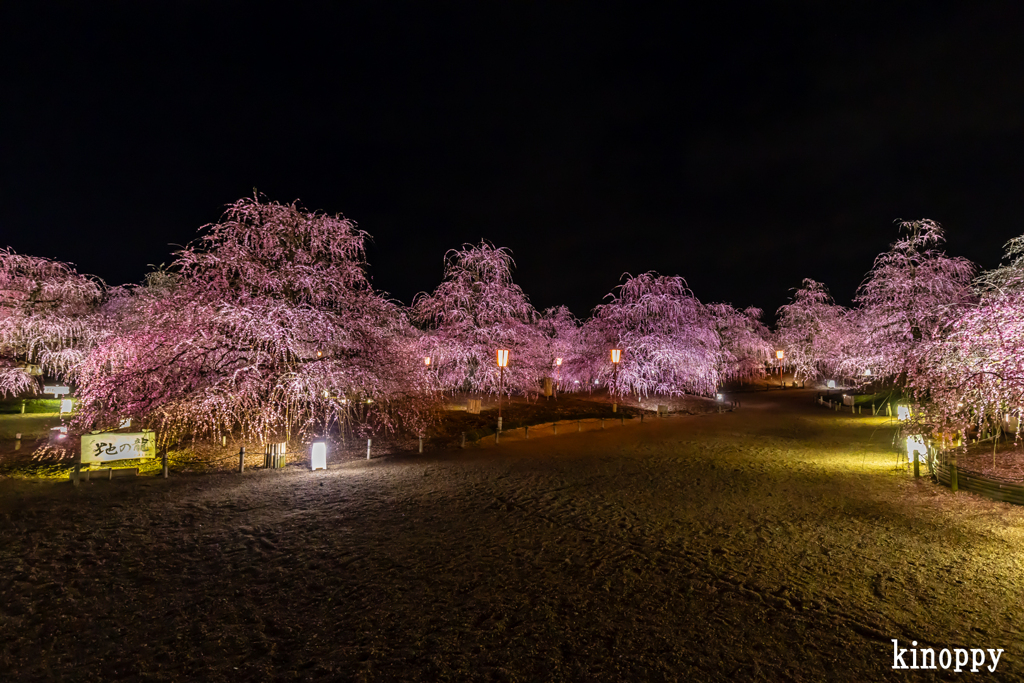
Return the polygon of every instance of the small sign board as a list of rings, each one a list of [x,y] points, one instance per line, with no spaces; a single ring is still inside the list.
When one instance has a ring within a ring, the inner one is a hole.
[[[53,394],[55,397],[59,395],[65,395],[70,393],[70,389],[66,386],[54,385],[44,385],[44,394]]]
[[[155,433],[149,429],[143,432],[129,433],[103,432],[96,434],[84,434],[81,439],[81,463],[85,464],[97,462],[106,462],[127,459],[156,458],[156,444]]]

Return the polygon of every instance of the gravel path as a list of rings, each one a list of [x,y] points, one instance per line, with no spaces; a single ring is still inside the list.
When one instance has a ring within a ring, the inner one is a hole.
[[[608,429],[481,442],[477,448],[345,463],[316,474],[298,470],[87,483],[75,490],[68,484],[0,481],[0,678],[6,680],[639,681],[794,681],[949,680],[982,674],[893,671],[893,639],[922,641],[920,646],[1005,648],[993,680],[1024,680],[1022,644],[1024,510],[943,489],[896,469],[885,419],[834,413],[812,405],[812,391],[745,394],[740,412],[609,425]]]

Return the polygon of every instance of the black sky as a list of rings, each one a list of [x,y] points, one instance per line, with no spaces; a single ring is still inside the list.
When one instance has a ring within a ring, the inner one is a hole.
[[[257,189],[269,198],[347,215],[375,238],[369,256],[375,285],[408,303],[416,292],[437,286],[446,250],[484,238],[514,250],[517,279],[539,308],[565,303],[582,317],[629,271],[684,275],[699,298],[776,310],[805,276],[822,280],[846,303],[875,257],[897,236],[892,220],[930,217],[946,226],[951,252],[994,267],[1005,241],[1024,232],[1024,13],[1018,3],[820,3],[699,3],[670,12],[600,3],[281,3],[275,8],[241,2],[0,4],[0,246],[68,261],[113,283],[139,281],[149,265],[170,261],[173,246],[192,240],[199,225],[217,220],[224,205]]]

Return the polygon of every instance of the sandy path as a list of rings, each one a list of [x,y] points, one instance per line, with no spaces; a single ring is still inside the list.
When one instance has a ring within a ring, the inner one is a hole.
[[[641,681],[686,680],[799,681],[940,680],[924,672],[892,672],[892,637],[934,646],[1006,648],[994,680],[1024,680],[1021,644],[1023,510],[946,490],[894,471],[886,421],[833,413],[812,405],[809,391],[744,394],[742,411],[730,414],[672,418],[584,432],[480,443],[479,448],[343,464],[324,474],[292,471],[90,483],[81,487],[6,481],[0,485],[0,670],[19,680],[500,680]]]

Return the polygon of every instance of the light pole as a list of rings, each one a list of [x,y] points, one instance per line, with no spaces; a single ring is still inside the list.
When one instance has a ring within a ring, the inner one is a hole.
[[[563,360],[560,356],[555,359],[556,369],[556,384],[555,388],[556,396],[557,398],[557,390],[560,385],[560,368],[562,364]]]
[[[613,364],[613,369],[612,390],[614,391],[617,374],[617,370],[621,357],[621,349],[611,349],[611,361]],[[617,412],[617,403],[613,401],[613,412]]]
[[[502,431],[502,414],[501,416],[502,402],[503,386],[504,370],[507,365],[509,352],[507,349],[499,349],[497,352],[497,363],[499,368],[500,374],[499,403],[498,408],[498,432]]]
[[[784,388],[782,377],[782,370],[784,355],[784,350],[776,350],[776,357],[778,361],[779,368],[780,384],[780,388]]]

